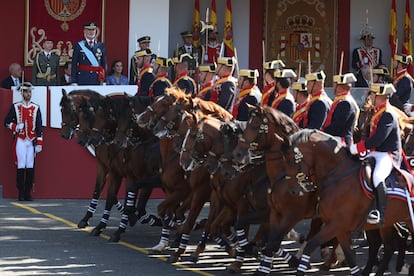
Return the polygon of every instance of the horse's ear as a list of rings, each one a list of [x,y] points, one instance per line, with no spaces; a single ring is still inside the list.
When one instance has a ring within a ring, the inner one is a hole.
[[[281,141],[283,141],[284,146],[290,147],[291,146],[291,142],[288,136],[283,135],[281,136],[276,133],[274,133],[275,138]]]
[[[62,88],[62,95],[63,97],[67,97],[67,93],[65,89]]]

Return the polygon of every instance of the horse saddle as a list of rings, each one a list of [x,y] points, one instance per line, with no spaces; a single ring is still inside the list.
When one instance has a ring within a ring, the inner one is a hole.
[[[411,187],[413,187],[414,182],[414,178],[412,174],[407,171],[403,169],[397,168],[394,167],[391,172],[389,176],[386,178],[385,183],[387,188],[399,188],[404,189],[408,188],[411,192]],[[362,175],[364,180],[370,187],[374,187],[372,180],[372,175],[375,165],[375,158],[367,158],[362,161]]]

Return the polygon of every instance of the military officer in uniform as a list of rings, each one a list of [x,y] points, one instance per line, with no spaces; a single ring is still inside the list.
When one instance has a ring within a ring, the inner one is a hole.
[[[54,45],[53,40],[49,39],[44,39],[42,47],[43,47],[43,51],[37,54],[34,59],[33,63],[32,72],[32,84],[36,86],[47,86],[60,85],[60,70],[59,66],[60,58],[57,54],[52,51]]]
[[[325,92],[324,87],[324,83],[326,76],[322,70],[304,75],[307,81],[307,87],[310,98],[307,107],[306,116],[304,120],[304,128],[316,129],[321,130],[324,124],[332,102]]]
[[[182,90],[187,94],[196,95],[197,91],[197,86],[194,80],[194,79],[189,76],[189,63],[193,62],[193,58],[190,54],[186,53],[174,58],[173,59],[173,60],[175,72],[175,79],[173,84]]]
[[[148,96],[149,94],[150,87],[153,82],[155,78],[151,64],[152,52],[151,50],[147,48],[147,49],[139,51],[138,50],[135,54],[136,59],[137,67],[139,71],[138,82],[138,90],[137,94],[141,96]]]
[[[274,71],[275,83],[276,83],[275,88],[276,91],[274,100],[272,102],[272,107],[282,112],[288,116],[292,117],[295,111],[295,104],[294,99],[292,95],[289,90],[291,83],[291,79],[297,76],[295,72],[291,69],[278,69]]]
[[[34,168],[34,163],[35,155],[42,151],[43,138],[42,133],[42,120],[40,108],[37,104],[31,102],[32,88],[32,84],[28,82],[25,82],[18,87],[22,95],[22,101],[18,102],[12,104],[10,109],[4,120],[4,125],[13,132],[13,135],[15,139],[15,155],[17,167],[16,176],[17,187],[19,195],[18,197],[19,201],[23,200],[28,201],[32,200],[31,192],[33,184]]]
[[[249,121],[249,110],[247,104],[255,105],[260,103],[261,97],[261,93],[257,85],[257,79],[259,75],[258,70],[245,69],[239,71],[238,85],[239,91],[235,99],[232,113],[233,117],[240,121]]]
[[[151,37],[149,36],[143,36],[137,39],[138,47],[139,48],[134,54],[131,58],[130,63],[129,85],[136,85],[138,81],[139,72],[139,68],[137,67],[135,54],[140,51],[147,49],[150,49]],[[156,56],[157,55],[153,54],[152,55],[151,64],[153,59],[155,61]]]
[[[263,64],[265,85],[263,89],[262,94],[261,105],[264,106],[270,106],[274,99],[275,95],[275,79],[274,74],[275,70],[280,69],[281,69],[286,66],[285,65],[282,60],[271,60],[273,61],[266,62]]]
[[[216,63],[212,63],[210,64],[203,64],[199,66],[199,81],[200,89],[199,87],[198,97],[199,97],[204,100],[209,100],[214,102],[217,103],[218,99],[218,94],[216,90],[213,90],[215,73],[216,71]]]
[[[307,82],[305,78],[300,78],[298,81],[293,83],[292,86],[292,94],[296,103],[295,112],[292,117],[293,121],[300,127],[303,128],[304,120],[306,116],[307,104],[308,104],[309,96],[307,89]]]
[[[411,91],[413,87],[413,83],[414,79],[407,71],[408,66],[412,61],[412,55],[396,54],[394,57],[394,63],[393,65],[396,73],[395,78],[393,84],[396,89],[396,93],[393,94],[390,99],[390,103],[395,106],[401,110],[404,110],[404,104],[408,103],[411,95]]]
[[[366,157],[372,157],[376,160],[374,170],[372,174],[372,181],[375,188],[375,192],[377,201],[377,209],[373,210],[369,213],[367,223],[382,225],[384,217],[387,198],[385,180],[387,176],[391,173],[393,166],[400,168],[402,159],[401,152],[402,151],[400,130],[398,122],[398,118],[393,109],[390,105],[389,100],[390,96],[396,91],[392,84],[372,84],[369,91],[373,93],[373,100],[376,108],[370,124],[368,138],[350,146],[349,150],[352,154],[356,154],[368,151],[370,151]]]
[[[172,86],[172,84],[168,77],[168,73],[170,68],[173,64],[173,62],[171,58],[169,58],[157,57],[154,64],[154,71],[156,75],[155,79],[151,85],[150,87],[150,91],[149,96],[156,97],[164,94],[166,88],[168,88]]]
[[[333,77],[335,97],[326,119],[323,129],[326,133],[339,137],[344,145],[349,146],[353,143],[353,135],[359,116],[359,107],[350,92],[352,84],[356,82],[356,78],[353,73],[348,73],[343,75],[336,75]]]
[[[106,51],[104,43],[96,41],[97,30],[97,26],[95,22],[89,22],[84,24],[84,37],[85,39],[75,43],[72,59],[72,82],[81,85],[98,85],[103,84],[105,77],[105,73],[107,69],[107,64]]]
[[[373,81],[372,79],[373,83],[391,83],[393,82],[388,69],[385,65],[377,65],[376,67],[372,69]]]
[[[237,85],[237,79],[233,77],[234,68],[237,61],[234,57],[219,57],[217,63],[216,74],[218,78],[215,82],[213,89],[218,95],[218,100],[217,104],[218,104],[231,113],[233,110],[233,106],[236,93]]]

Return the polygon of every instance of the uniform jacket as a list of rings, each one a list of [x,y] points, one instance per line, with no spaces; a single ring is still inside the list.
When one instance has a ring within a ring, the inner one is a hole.
[[[1,86],[3,88],[7,89],[11,89],[12,86],[15,86],[15,84],[11,76],[8,77],[2,81]],[[20,82],[21,84],[21,80],[20,78]]]
[[[217,92],[213,90],[213,85],[214,85],[213,81],[211,81],[206,83],[201,87],[200,88],[197,96],[204,100],[209,100],[214,102],[217,103],[218,97],[218,96]]]
[[[60,70],[59,66],[60,58],[57,54],[51,52],[49,58],[46,57],[44,50],[35,56],[32,69],[32,84],[34,85],[41,86],[60,85]]]
[[[74,47],[74,50],[72,58],[72,72],[71,76],[72,78],[72,82],[81,85],[99,85],[98,72],[89,70],[80,70],[78,66],[84,65],[91,66],[91,63],[84,52],[81,48],[77,42]],[[87,49],[91,50],[96,58],[99,64],[103,69],[105,73],[107,69],[106,49],[104,43],[100,42],[95,42],[94,46],[91,49],[85,39],[79,42],[83,43]]]
[[[5,118],[4,123],[6,127],[13,131],[16,137],[23,139],[28,139],[32,141],[37,145],[42,145],[43,141],[42,130],[42,120],[41,116],[40,107],[36,104],[31,102],[28,104],[25,104],[23,101],[12,104],[10,109],[8,113]],[[16,133],[16,126],[20,123],[24,123],[24,128]]]
[[[295,111],[295,103],[293,97],[290,92],[286,89],[284,90],[279,92],[275,94],[275,97],[272,103],[272,107],[282,112],[287,115],[287,116],[292,117]]]
[[[359,69],[365,65],[372,65],[372,68],[379,64],[382,64],[382,53],[381,49],[374,47],[368,49],[364,47],[360,47],[355,49],[354,48],[352,55],[352,66],[354,69],[358,71]],[[364,62],[365,57],[367,59],[367,63]]]
[[[240,121],[248,121],[249,119],[249,110],[247,104],[255,105],[259,103],[261,98],[261,94],[259,90],[256,86],[255,86],[240,91],[235,100],[232,113],[233,117]]]
[[[231,112],[233,111],[233,107],[236,91],[236,79],[231,76],[227,76],[229,77],[223,77],[217,80],[214,85],[213,88],[218,94],[218,101],[217,103],[222,107],[228,111]]]
[[[177,76],[173,84],[174,85],[175,85],[182,90],[185,91],[186,94],[190,94],[194,95],[196,92],[196,84],[194,80],[189,76],[188,75],[188,71],[186,71]]]
[[[307,107],[307,114],[304,123],[304,127],[311,129],[318,129],[318,130],[322,129],[331,105],[331,101],[327,95],[326,95],[325,91],[321,90],[321,91],[314,93],[309,100]]]
[[[397,107],[401,110],[403,110],[403,105],[409,101],[411,95],[411,91],[413,87],[413,79],[408,73],[406,69],[403,70],[397,73],[397,74],[394,81],[394,87],[396,88],[396,92],[391,96],[390,103],[393,105]]]
[[[153,75],[153,70],[150,64],[146,64],[143,68],[140,69],[138,84],[138,95],[143,96],[148,96],[150,91],[150,87],[153,82],[155,78],[154,73]]]
[[[172,83],[171,82],[168,78],[167,74],[162,74],[164,75],[158,75],[153,82],[150,87],[150,91],[149,96],[156,97],[164,94],[166,88],[168,88],[172,87]]]
[[[357,116],[357,109],[358,107],[355,101],[349,93],[345,93],[347,94],[342,96],[337,96],[334,100],[324,125],[324,130],[325,132],[334,136],[338,136],[344,139],[347,146],[351,145],[353,141],[353,135],[356,124]]]

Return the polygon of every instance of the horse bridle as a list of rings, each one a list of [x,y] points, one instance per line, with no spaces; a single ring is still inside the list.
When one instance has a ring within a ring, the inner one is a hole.
[[[68,123],[62,121],[61,123],[61,127],[68,127],[70,130],[70,136],[72,136],[78,129],[79,131],[79,121],[75,106],[73,102],[73,99],[68,96],[67,99],[69,102],[70,108],[69,106],[70,112],[69,110],[70,116],[70,122]],[[62,109],[66,109],[62,106],[61,107]]]
[[[204,120],[202,120],[198,126],[197,124],[197,130],[195,134],[192,134],[193,128],[188,129],[184,139],[183,146],[182,146],[180,151],[180,155],[185,152],[188,152],[193,160],[199,165],[204,163],[207,157],[207,155],[200,156],[198,151],[196,150],[195,149],[197,144],[202,142],[204,139],[203,129],[204,125]],[[188,138],[189,137],[195,137],[194,140],[195,138],[194,146],[190,149],[185,147],[185,142]]]

